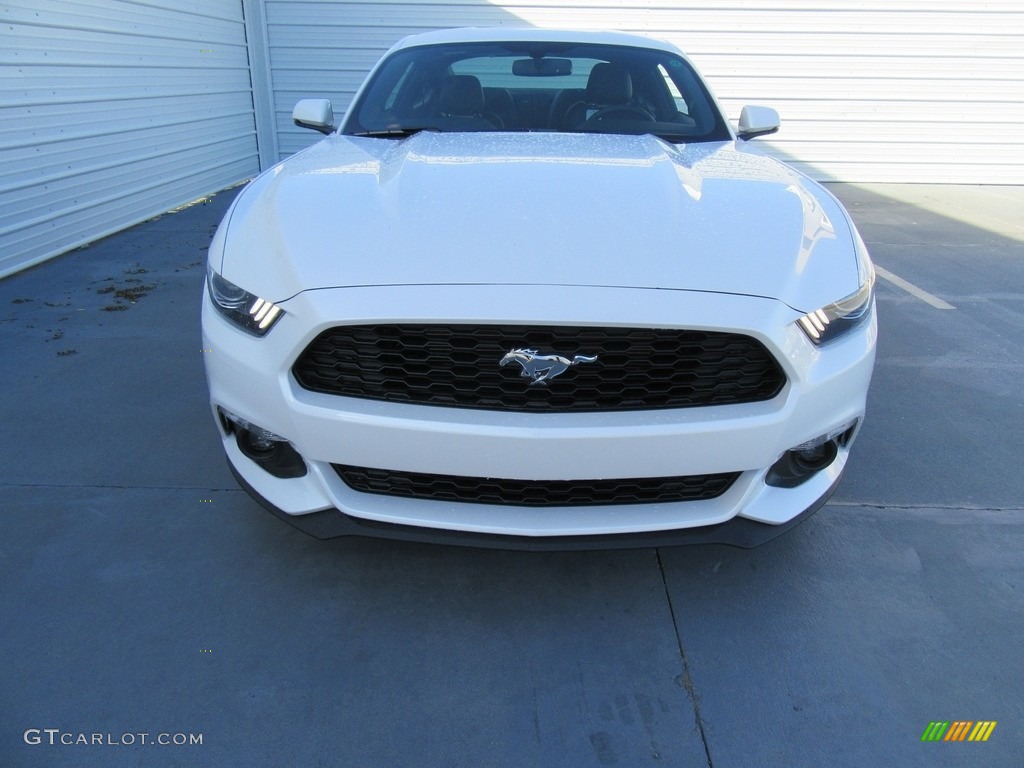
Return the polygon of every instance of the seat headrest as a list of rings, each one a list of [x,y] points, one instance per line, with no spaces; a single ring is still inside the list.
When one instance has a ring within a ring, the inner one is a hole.
[[[483,112],[484,102],[484,96],[482,87],[478,78],[470,75],[455,75],[449,77],[443,82],[439,99],[439,105],[442,113],[449,116],[474,116],[479,115]]]
[[[612,63],[598,63],[592,69],[588,79],[586,94],[587,103],[601,105],[615,105],[628,103],[632,97],[632,84],[629,71],[621,65]]]

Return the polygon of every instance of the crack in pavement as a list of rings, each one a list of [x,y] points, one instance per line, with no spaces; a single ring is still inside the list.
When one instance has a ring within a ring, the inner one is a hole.
[[[876,510],[935,511],[991,512],[1024,512],[1024,507],[1018,506],[986,506],[938,504],[891,504],[879,502],[858,502],[829,500],[828,507],[860,508]]]
[[[0,481],[0,488],[51,489],[100,489],[123,490],[151,490],[225,492],[245,493],[238,487],[228,488],[201,486],[166,486],[144,485],[94,484],[61,484],[39,483],[9,483]]]
[[[686,692],[694,711],[694,720],[700,735],[707,763],[708,768],[713,768],[705,727],[700,707],[700,698],[695,689],[686,653],[682,642],[678,623],[668,586],[664,563],[661,557],[660,550],[656,548],[655,552],[676,639],[682,671],[677,680]]]

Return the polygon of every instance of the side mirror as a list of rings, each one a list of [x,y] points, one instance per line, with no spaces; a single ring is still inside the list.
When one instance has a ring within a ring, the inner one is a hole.
[[[313,129],[325,134],[330,134],[336,129],[331,102],[326,99],[303,99],[296,104],[293,110],[292,117],[294,124],[300,127]]]
[[[739,122],[737,134],[740,139],[747,140],[758,136],[772,134],[779,130],[781,122],[778,112],[772,108],[761,106],[748,105],[743,107]]]

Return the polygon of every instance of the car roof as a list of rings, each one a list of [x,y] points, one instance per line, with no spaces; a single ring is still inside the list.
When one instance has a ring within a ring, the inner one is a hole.
[[[667,42],[642,36],[620,32],[546,29],[527,27],[503,27],[481,28],[472,27],[433,31],[409,36],[401,40],[392,47],[391,52],[406,48],[429,45],[451,43],[482,42],[561,42],[589,44],[604,44],[646,48],[680,54],[680,50]]]

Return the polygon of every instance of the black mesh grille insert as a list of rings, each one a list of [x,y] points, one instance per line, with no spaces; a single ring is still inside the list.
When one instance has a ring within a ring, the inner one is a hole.
[[[781,391],[787,379],[775,359],[759,341],[741,334],[671,329],[457,325],[363,325],[334,327],[322,333],[305,349],[292,368],[299,385],[311,391],[363,398],[441,406],[541,412],[582,412],[673,408],[753,402],[771,399]],[[524,366],[514,361],[501,365],[502,359],[514,349],[532,350],[541,356],[556,355],[577,362],[539,385],[522,375]],[[579,357],[598,357],[594,362],[579,361]]]
[[[692,501],[716,498],[728,490],[740,472],[690,476],[604,480],[550,481],[526,481],[402,472],[338,465],[332,465],[343,481],[352,489],[367,493],[430,500],[540,507],[631,504]]]

